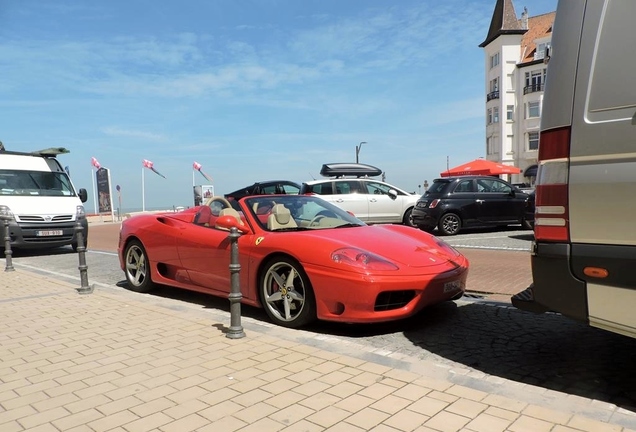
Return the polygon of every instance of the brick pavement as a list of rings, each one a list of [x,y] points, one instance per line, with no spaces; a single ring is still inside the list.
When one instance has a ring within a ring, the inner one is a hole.
[[[302,332],[269,325],[246,323],[246,338],[234,340],[224,337],[226,317],[212,311],[180,306],[177,301],[132,293],[126,290],[98,288],[92,295],[78,295],[73,284],[20,269],[0,274],[0,432],[27,431],[93,432],[282,431],[466,432],[531,431],[573,432],[626,432],[636,429],[636,415],[602,403],[508,382],[498,377],[479,377],[480,386],[461,385],[448,378],[460,370],[444,372],[438,365],[424,362],[408,367],[402,362],[370,361],[360,354],[345,354],[337,349],[323,349],[318,340],[307,338]]]

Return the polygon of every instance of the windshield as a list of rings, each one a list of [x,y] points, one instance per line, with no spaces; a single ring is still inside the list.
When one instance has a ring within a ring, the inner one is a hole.
[[[282,230],[327,229],[355,226],[362,226],[366,224],[340,208],[329,203],[318,197],[299,195],[276,195],[274,196],[257,196],[247,198],[241,201],[241,206],[252,214],[262,228],[271,231]]]
[[[59,172],[30,171],[16,170],[0,170],[0,195],[37,196],[75,196],[75,192],[68,177],[65,173]]]

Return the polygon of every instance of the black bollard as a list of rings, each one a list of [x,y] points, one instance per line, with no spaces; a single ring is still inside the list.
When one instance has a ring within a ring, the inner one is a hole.
[[[7,215],[2,215],[1,217],[3,221],[4,229],[4,233],[5,253],[6,261],[5,272],[11,271],[15,270],[12,263],[12,257],[11,240],[9,227],[10,217]]]
[[[231,245],[230,262],[229,267],[231,278],[231,287],[229,296],[231,320],[229,329],[226,334],[226,338],[237,339],[246,337],[241,322],[241,306],[242,294],[240,288],[240,268],[238,248],[238,240],[240,236],[237,228],[231,227],[229,237]]]
[[[89,294],[93,292],[94,286],[88,284],[88,280],[86,258],[86,245],[84,244],[84,240],[83,229],[81,224],[78,220],[75,226],[76,236],[76,240],[78,244],[77,250],[79,257],[79,266],[78,268],[80,272],[81,286],[75,290],[80,294]]]

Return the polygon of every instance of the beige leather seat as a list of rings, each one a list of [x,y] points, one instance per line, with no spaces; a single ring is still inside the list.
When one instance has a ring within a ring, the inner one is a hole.
[[[244,225],[240,215],[235,209],[231,208],[225,208],[220,211],[219,216],[219,217],[224,216],[232,216],[236,218],[240,225]],[[216,228],[223,229],[222,227],[216,226]]]
[[[293,227],[298,227],[295,221],[292,217],[290,211],[282,204],[276,204],[272,209],[271,213],[268,217],[267,224],[267,228],[270,230],[274,230]]]

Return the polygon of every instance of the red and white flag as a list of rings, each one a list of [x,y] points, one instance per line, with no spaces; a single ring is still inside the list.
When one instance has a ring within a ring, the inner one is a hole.
[[[92,166],[96,168],[96,169],[100,169],[101,167],[100,163],[98,161],[94,156],[93,158],[92,156],[91,161]]]
[[[151,170],[157,174],[165,179],[166,177],[157,171],[154,167],[154,163],[148,160],[144,159],[142,163],[143,163],[143,167],[147,168]]]
[[[202,171],[202,165],[199,163],[195,161],[193,163],[193,169],[198,171],[210,182],[212,182],[213,181],[211,177]]]

